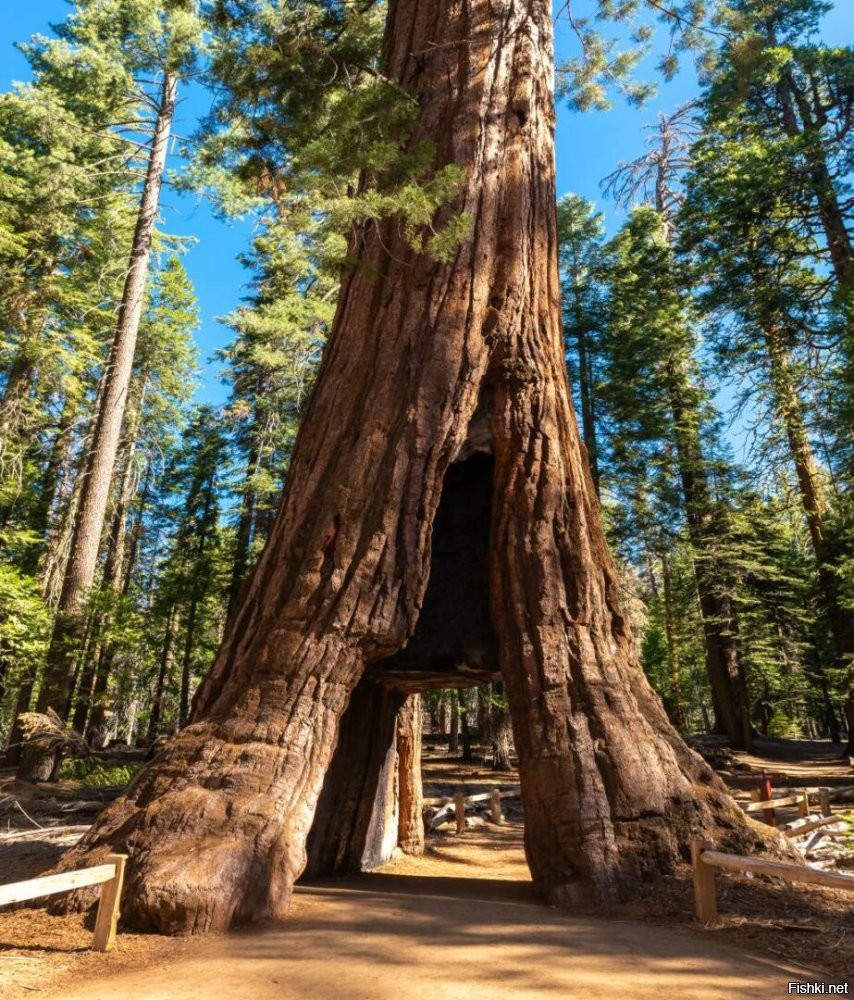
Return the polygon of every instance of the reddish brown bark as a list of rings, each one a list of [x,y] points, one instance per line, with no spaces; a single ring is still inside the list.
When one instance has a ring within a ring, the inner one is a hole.
[[[429,577],[431,531],[446,471],[462,450],[479,401],[488,418],[494,456],[490,581],[493,623],[510,701],[523,784],[528,858],[536,884],[551,901],[610,900],[629,891],[637,878],[670,870],[692,835],[723,829],[743,850],[760,841],[710,770],[671,729],[636,660],[568,397],[560,330],[554,190],[551,25],[549,5],[535,0],[395,0],[389,6],[386,72],[416,96],[422,111],[412,142],[433,141],[437,167],[454,161],[467,171],[460,197],[436,221],[465,209],[473,227],[448,264],[416,253],[405,244],[396,220],[364,229],[351,247],[366,265],[346,273],[321,371],[297,442],[280,513],[209,676],[197,692],[193,719],[106,811],[64,862],[67,867],[119,847],[130,854],[123,912],[130,923],[163,931],[203,931],[287,912],[293,883],[306,864],[305,845],[345,710],[368,664],[393,655],[413,633]]]
[[[421,765],[423,718],[422,698],[417,694],[408,697],[398,712],[397,721],[398,822],[398,844],[403,852],[410,855],[421,855],[424,849],[423,796]]]
[[[405,699],[402,694],[379,686],[366,677],[356,688],[341,722],[338,744],[324,781],[307,844],[308,857],[305,872],[308,877],[349,872],[376,867],[384,861],[387,827],[397,819],[395,771],[397,717]],[[395,828],[391,841],[391,850],[398,841]]]

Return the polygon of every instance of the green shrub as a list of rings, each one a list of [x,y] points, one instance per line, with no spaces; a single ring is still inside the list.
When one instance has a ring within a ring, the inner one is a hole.
[[[94,758],[66,760],[61,766],[58,779],[77,781],[88,787],[106,787],[125,786],[132,780],[139,768],[140,764],[128,764],[109,767],[104,766],[102,762]]]

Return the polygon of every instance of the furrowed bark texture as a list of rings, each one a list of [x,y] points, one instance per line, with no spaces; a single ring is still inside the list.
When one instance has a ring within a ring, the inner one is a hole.
[[[310,877],[360,871],[382,864],[386,813],[394,810],[396,802],[394,775],[397,716],[405,697],[398,692],[381,687],[365,677],[355,690],[341,723],[338,744],[325,778],[308,841],[305,874]]]
[[[305,843],[350,697],[369,664],[393,655],[414,631],[429,574],[431,529],[448,465],[460,454],[477,407],[488,414],[494,460],[490,601],[523,779],[528,857],[536,883],[554,901],[615,898],[639,876],[668,870],[693,834],[710,835],[719,822],[743,848],[758,840],[708,768],[674,734],[635,659],[568,395],[560,331],[554,197],[551,11],[541,0],[395,0],[389,5],[386,71],[418,99],[422,113],[412,142],[432,141],[438,167],[453,161],[467,172],[461,193],[436,222],[464,209],[472,218],[471,234],[445,264],[409,249],[395,220],[364,230],[351,248],[364,264],[346,274],[319,378],[297,442],[282,507],[258,565],[244,590],[213,668],[196,696],[192,721],[142,772],[63,862],[68,867],[117,849],[130,853],[124,914],[133,925],[178,933],[224,928],[235,921],[283,915],[306,860]]]
[[[397,761],[398,783],[398,844],[404,853],[417,856],[424,852],[423,794],[421,764],[422,752],[423,710],[421,694],[409,695],[399,711],[397,718]]]

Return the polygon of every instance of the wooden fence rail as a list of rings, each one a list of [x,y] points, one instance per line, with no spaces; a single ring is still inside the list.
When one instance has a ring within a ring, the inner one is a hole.
[[[435,829],[453,816],[456,820],[457,832],[462,833],[465,828],[465,808],[469,805],[489,802],[490,819],[497,824],[503,821],[501,813],[501,799],[519,798],[521,794],[521,786],[512,786],[509,790],[502,791],[496,788],[489,792],[473,794],[467,796],[459,790],[453,797],[435,798],[424,799],[425,806],[439,806],[438,810],[429,818],[429,829]]]
[[[741,807],[748,813],[762,812],[766,823],[773,826],[778,825],[775,809],[784,807],[797,805],[799,814],[803,818],[810,815],[810,798],[817,798],[822,817],[830,816],[832,812],[831,806],[832,790],[826,787],[812,788],[802,788],[795,794],[777,798],[772,797],[770,778],[764,777],[761,788],[751,790],[753,801]],[[844,792],[848,789],[839,789],[838,792]]]
[[[696,918],[703,923],[711,923],[718,917],[715,883],[715,868],[766,875],[794,881],[821,885],[854,892],[854,876],[758,858],[722,853],[714,850],[713,845],[705,841],[693,840],[691,846],[695,908]]]
[[[115,943],[117,923],[120,915],[120,902],[127,855],[112,854],[107,858],[107,863],[89,868],[47,876],[0,886],[0,906],[21,902],[95,885],[100,885],[99,902],[94,931],[93,950],[103,952],[111,950]]]

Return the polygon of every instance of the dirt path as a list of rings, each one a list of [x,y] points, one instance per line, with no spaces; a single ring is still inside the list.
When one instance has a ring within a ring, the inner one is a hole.
[[[459,885],[443,889],[438,879],[424,880],[423,891],[400,892],[402,876],[392,877],[391,892],[380,891],[381,875],[360,882],[299,890],[292,919],[276,929],[203,941],[166,965],[89,980],[40,995],[71,1000],[186,1000],[214,996],[219,1000],[346,997],[350,1000],[442,1000],[446,998],[612,998],[702,1000],[752,1000],[787,996],[787,984],[800,978],[784,968],[697,935],[621,921],[565,918],[532,903],[492,898],[494,882],[468,883],[467,898],[459,898]],[[512,895],[516,883],[506,883],[501,895]]]
[[[215,997],[219,1000],[260,1000],[305,997],[356,1000],[451,1000],[455,998],[582,998],[592,1000],[624,996],[639,1000],[765,1000],[788,995],[788,982],[820,979],[767,958],[749,955],[709,933],[641,921],[563,916],[535,901],[521,849],[521,825],[471,830],[462,836],[436,837],[423,859],[402,858],[380,872],[299,886],[290,920],[266,930],[178,942],[121,935],[117,952],[107,956],[81,955],[50,978],[31,983],[20,996],[38,995],[56,1000],[180,1000]]]
[[[766,885],[732,875],[718,887],[725,920],[716,932],[695,928],[690,921],[690,875],[683,872],[650,885],[650,897],[620,911],[622,919],[561,915],[535,901],[522,848],[522,822],[512,819],[504,826],[484,825],[458,835],[441,832],[430,837],[424,858],[401,858],[378,873],[299,886],[290,920],[271,928],[206,939],[173,939],[121,933],[116,951],[105,956],[89,952],[91,936],[78,917],[54,918],[33,910],[0,913],[0,997],[44,997],[56,1000],[207,1000],[264,1000],[296,997],[419,1000],[565,997],[592,1000],[622,996],[640,1000],[762,1000],[788,996],[788,982],[840,982],[804,966],[850,972],[850,900],[831,901],[827,890]],[[492,787],[498,776],[477,767],[453,764],[428,754],[424,777],[441,793],[462,783],[470,791]]]

